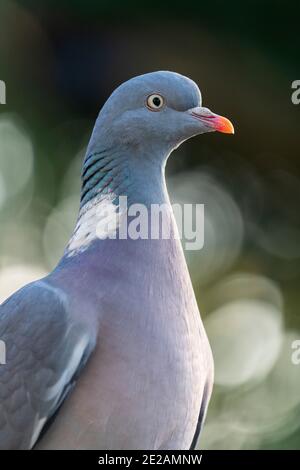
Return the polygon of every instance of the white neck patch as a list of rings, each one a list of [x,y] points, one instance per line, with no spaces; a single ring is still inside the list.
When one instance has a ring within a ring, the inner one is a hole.
[[[86,250],[92,242],[92,241],[96,239],[114,238],[119,224],[118,209],[118,205],[114,204],[116,197],[115,193],[100,195],[95,197],[90,201],[80,210],[78,220],[73,234],[66,249],[67,258],[73,256]]]

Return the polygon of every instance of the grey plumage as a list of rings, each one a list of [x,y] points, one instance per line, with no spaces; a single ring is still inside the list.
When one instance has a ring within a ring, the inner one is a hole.
[[[37,282],[22,289],[1,305],[0,330],[2,339],[6,344],[7,354],[6,365],[1,366],[0,373],[0,441],[2,449],[14,448],[23,449],[32,447],[44,425],[55,412],[66,395],[78,370],[83,366],[95,344],[95,332],[85,324],[74,321],[69,311],[68,301],[63,293],[43,282]]]
[[[99,114],[87,152],[82,174],[82,195],[78,222],[64,255],[57,268],[44,279],[23,288],[0,306],[0,338],[7,344],[7,364],[0,367],[0,449],[52,448],[89,449],[185,449],[195,445],[204,419],[212,388],[213,366],[211,352],[199,313],[180,242],[176,237],[176,228],[164,180],[164,168],[168,155],[182,142],[193,135],[214,130],[229,132],[228,122],[201,107],[201,97],[198,87],[188,78],[169,72],[158,72],[134,78],[124,84],[114,92]],[[137,202],[149,207],[154,203],[166,205],[171,236],[167,239],[142,240],[99,239],[99,217],[107,208],[114,214],[120,195],[126,195],[130,204]],[[152,112],[146,101],[150,93],[159,93],[165,100],[160,112]]]

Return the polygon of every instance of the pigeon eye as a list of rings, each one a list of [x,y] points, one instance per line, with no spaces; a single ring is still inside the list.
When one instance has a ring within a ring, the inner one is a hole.
[[[147,106],[150,110],[154,111],[158,111],[162,108],[164,104],[164,100],[162,96],[158,94],[151,94],[147,99]]]

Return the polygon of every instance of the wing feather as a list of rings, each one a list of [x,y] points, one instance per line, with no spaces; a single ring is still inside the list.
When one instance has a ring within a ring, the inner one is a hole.
[[[27,449],[33,447],[44,427],[60,406],[67,393],[72,387],[74,380],[92,352],[95,342],[94,336],[85,323],[76,322],[70,313],[67,299],[60,290],[49,286],[46,282],[41,281],[29,285],[17,292],[0,306],[0,339],[6,344],[6,364],[0,365],[0,449]]]

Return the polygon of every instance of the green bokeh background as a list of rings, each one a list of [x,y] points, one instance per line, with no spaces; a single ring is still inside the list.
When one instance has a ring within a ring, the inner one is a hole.
[[[55,266],[75,223],[80,189],[80,166],[93,124],[101,106],[116,86],[135,75],[160,69],[177,71],[195,80],[202,90],[204,105],[233,120],[236,131],[235,137],[213,134],[203,135],[184,144],[170,159],[167,169],[167,180],[173,201],[205,202],[206,226],[204,249],[187,257],[199,305],[211,341],[216,363],[216,383],[202,439],[202,447],[213,449],[300,448],[300,366],[292,363],[292,342],[300,338],[300,229],[299,206],[300,200],[299,129],[300,107],[291,103],[292,82],[300,78],[300,3],[279,1],[175,1],[171,2],[97,1],[20,1],[0,0],[0,79],[6,81],[7,105],[0,105],[0,298],[4,298],[21,285],[40,276]]]

